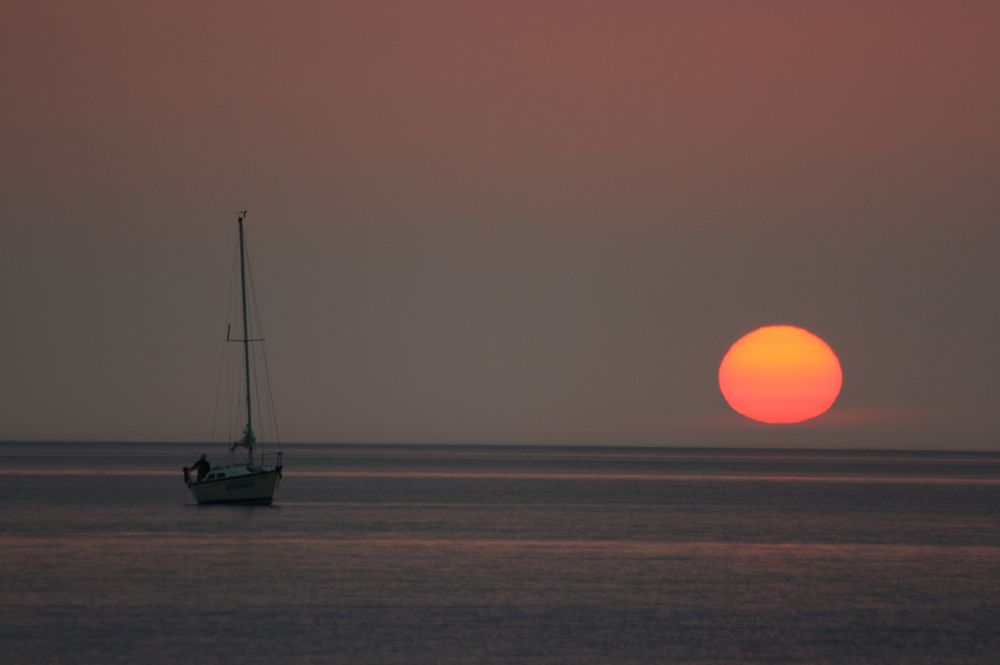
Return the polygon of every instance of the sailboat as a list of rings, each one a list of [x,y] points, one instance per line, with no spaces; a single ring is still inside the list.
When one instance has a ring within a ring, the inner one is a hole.
[[[244,230],[244,221],[246,214],[245,210],[238,213],[240,282],[241,288],[243,338],[238,340],[231,340],[227,332],[227,340],[243,343],[243,385],[246,422],[241,437],[230,445],[230,459],[228,464],[219,466],[210,465],[203,455],[194,468],[183,467],[185,482],[199,504],[219,504],[223,503],[269,505],[273,502],[282,477],[283,461],[283,452],[275,452],[257,456],[255,451],[256,439],[253,423],[252,381],[250,343],[264,340],[251,339],[248,312],[247,258]],[[191,476],[196,469],[197,476]]]

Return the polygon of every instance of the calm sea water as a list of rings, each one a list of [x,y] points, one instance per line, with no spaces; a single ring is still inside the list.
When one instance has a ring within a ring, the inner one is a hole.
[[[7,663],[558,663],[875,663],[1000,663],[1000,454],[696,450],[690,449],[285,445],[287,470],[277,505],[270,507],[196,506],[183,483],[180,468],[213,449],[195,445],[0,443],[0,566],[0,661]]]

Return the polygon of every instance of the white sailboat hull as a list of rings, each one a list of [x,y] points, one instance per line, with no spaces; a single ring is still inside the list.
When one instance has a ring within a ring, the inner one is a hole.
[[[259,471],[223,478],[190,483],[190,490],[199,504],[219,504],[224,503],[270,505],[274,499],[281,480],[281,469],[263,469]]]

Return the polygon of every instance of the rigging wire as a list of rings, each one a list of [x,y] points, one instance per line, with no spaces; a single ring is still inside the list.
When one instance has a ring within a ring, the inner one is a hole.
[[[263,371],[265,390],[264,400],[268,408],[266,412],[260,406],[260,398],[258,394],[258,413],[262,415],[268,413],[274,432],[274,443],[280,443],[281,441],[269,370],[264,342],[266,338],[261,312],[257,302],[257,293],[253,279],[253,272],[250,265],[249,252],[246,258],[252,306],[251,310],[253,319],[256,324],[257,332],[262,341],[260,348],[260,358]],[[259,390],[259,382],[255,385],[255,389]]]
[[[219,440],[219,434],[220,425],[223,432],[220,436],[225,436],[225,432],[229,429],[231,418],[231,383],[228,379],[231,374],[230,361],[231,354],[228,348],[230,343],[228,337],[222,344],[222,349],[219,364],[216,390],[212,421],[212,434],[211,441],[215,442]],[[238,247],[231,254],[230,268],[228,275],[224,310],[227,321],[231,320],[232,303],[234,298],[235,284],[235,267],[238,261]],[[230,417],[226,417],[224,423],[220,423],[220,402],[224,398]]]

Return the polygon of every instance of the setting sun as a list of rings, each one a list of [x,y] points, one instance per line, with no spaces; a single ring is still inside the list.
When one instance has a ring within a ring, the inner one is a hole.
[[[768,423],[797,423],[817,416],[827,411],[834,404],[842,385],[842,370],[839,360],[828,344],[815,335],[801,328],[785,325],[762,327],[745,335],[733,344],[722,360],[719,370],[719,386],[726,400],[735,411],[749,418]]]

